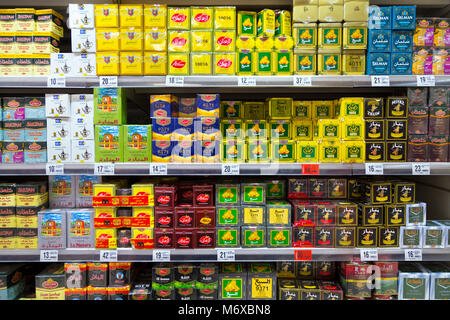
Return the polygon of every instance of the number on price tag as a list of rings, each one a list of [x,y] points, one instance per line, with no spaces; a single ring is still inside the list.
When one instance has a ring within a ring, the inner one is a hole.
[[[235,261],[235,250],[225,249],[226,250],[220,249],[218,250],[217,251],[217,261]]]
[[[312,259],[312,250],[295,250],[295,260],[298,261],[311,261]]]
[[[365,174],[368,175],[383,175],[384,173],[384,167],[382,163],[366,163],[365,166]]]
[[[417,86],[435,86],[435,76],[433,75],[418,75],[417,78]]]
[[[46,166],[46,175],[63,175],[64,173],[64,164],[55,164],[47,163]]]
[[[153,261],[160,262],[166,262],[170,261],[170,251],[168,250],[153,250]]]
[[[251,76],[239,76],[238,79],[238,86],[256,86],[256,78]]]
[[[302,175],[319,175],[320,173],[320,168],[319,164],[302,164]]]
[[[430,175],[430,163],[413,163],[412,166],[412,175]]]
[[[41,250],[40,253],[40,261],[43,262],[57,262],[58,260],[58,250]]]
[[[360,254],[361,261],[378,261],[378,250],[376,249],[361,249]]]
[[[48,77],[47,80],[47,87],[62,88],[66,87],[66,77],[64,76],[55,76],[51,77]]]
[[[386,86],[390,86],[390,80],[389,76],[371,76],[371,84],[373,87],[376,86],[382,86],[382,87]]]
[[[95,163],[94,168],[94,174],[97,175],[114,175],[115,173],[115,165],[112,163]]]
[[[239,175],[240,173],[240,165],[238,164],[222,164],[222,175]]]
[[[420,249],[406,249],[405,252],[405,261],[422,261],[422,250]]]
[[[117,250],[101,250],[100,253],[100,261],[103,262],[116,262],[118,257]]]
[[[154,163],[150,164],[150,175],[167,175],[167,164],[163,163]]]
[[[166,86],[184,86],[184,77],[182,76],[166,76]]]
[[[118,77],[116,76],[100,76],[99,79],[99,86],[102,87],[118,87]]]
[[[312,77],[310,76],[294,76],[293,79],[293,85],[296,86],[312,86]]]

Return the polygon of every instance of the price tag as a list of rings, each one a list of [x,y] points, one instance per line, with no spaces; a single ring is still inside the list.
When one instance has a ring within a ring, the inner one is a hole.
[[[46,175],[63,175],[64,173],[64,164],[57,164],[47,163],[46,166]]]
[[[178,86],[183,87],[184,85],[184,77],[182,76],[166,76],[166,86]]]
[[[312,259],[312,250],[295,250],[295,260],[298,261],[311,261]]]
[[[150,175],[167,175],[167,164],[165,163],[154,163],[150,164]]]
[[[320,173],[320,168],[319,164],[302,164],[302,175],[319,175]]]
[[[365,174],[368,175],[383,175],[384,173],[384,167],[382,163],[366,163],[365,166]]]
[[[371,83],[372,87],[379,86],[383,87],[388,86],[390,86],[390,80],[389,76],[371,76]]]
[[[312,86],[312,77],[310,76],[294,76],[293,79],[293,85],[296,86]]]
[[[406,249],[405,252],[405,261],[422,261],[422,250],[420,249]]]
[[[238,79],[238,86],[256,86],[256,78],[251,76],[239,76]]]
[[[240,165],[238,164],[222,164],[222,175],[239,175],[240,173]]]
[[[413,163],[412,166],[412,175],[430,175],[430,163]]]
[[[118,257],[117,250],[101,250],[100,253],[100,261],[103,262],[116,262]]]
[[[94,174],[97,175],[114,175],[115,173],[115,165],[112,163],[95,163],[94,168]]]
[[[58,260],[58,250],[40,250],[40,261],[43,262],[57,262]]]
[[[417,86],[435,86],[435,76],[433,75],[418,75],[417,78]]]
[[[118,87],[118,77],[116,76],[100,76],[99,79],[99,86],[102,87]]]
[[[217,261],[235,261],[235,250],[225,249],[221,249],[217,250]]]
[[[158,262],[169,262],[170,260],[170,251],[168,250],[153,250],[153,261]]]
[[[378,261],[378,250],[376,249],[361,249],[360,251],[360,255],[361,261]]]
[[[64,76],[54,76],[52,77],[48,77],[47,80],[47,87],[59,88],[63,88],[66,87],[66,77]]]

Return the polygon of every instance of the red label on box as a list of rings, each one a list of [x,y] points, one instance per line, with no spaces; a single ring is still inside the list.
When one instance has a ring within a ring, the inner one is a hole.
[[[139,207],[150,206],[151,204],[151,196],[116,196],[112,197],[94,196],[93,199],[93,207],[130,207],[135,206]]]
[[[302,175],[319,175],[319,164],[302,164]]]
[[[311,261],[312,259],[312,250],[295,250],[295,260],[298,261]]]
[[[127,227],[129,228],[134,227],[139,228],[150,227],[150,218],[146,217],[118,217],[114,218],[94,218],[94,227],[97,228],[105,227],[112,228],[118,228]]]
[[[152,239],[130,239],[130,241],[132,244],[134,249],[153,249],[154,247],[154,240]]]

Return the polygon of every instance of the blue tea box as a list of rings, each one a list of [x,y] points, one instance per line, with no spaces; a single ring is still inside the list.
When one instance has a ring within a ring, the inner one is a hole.
[[[367,58],[367,74],[372,75],[389,75],[391,70],[391,54],[389,53],[368,53]]]
[[[392,31],[392,52],[405,52],[412,53],[413,51],[413,31],[405,30],[394,30],[396,31]]]
[[[172,140],[178,141],[183,140],[192,140],[194,139],[195,127],[195,118],[190,118],[182,117],[180,118],[173,118],[174,122],[174,130],[172,136]]]
[[[392,32],[391,30],[383,29],[376,29],[372,30],[369,30],[369,39],[368,46],[369,52],[391,52],[392,48]]]
[[[416,25],[416,6],[394,6],[392,10],[392,18],[393,22],[392,29],[407,29],[414,30]]]
[[[46,119],[45,98],[43,97],[25,97],[24,99],[25,111],[25,120],[42,120]]]
[[[23,121],[7,121],[3,122],[3,141],[12,142],[23,142],[25,138],[25,122]]]
[[[169,162],[173,162],[172,151],[173,153],[173,147],[174,147],[176,143],[175,141],[161,140],[153,140],[152,143],[152,162],[163,162],[167,163]]]
[[[392,53],[391,56],[391,74],[395,74],[408,75],[412,74],[412,53]]]
[[[216,163],[220,161],[220,141],[215,140],[215,141],[204,140],[202,141],[194,141],[195,147],[196,158],[196,162],[203,163]]]
[[[196,143],[199,143],[196,141],[185,140],[183,141],[179,141],[175,142],[175,143],[172,150],[172,159],[174,163],[190,163],[195,162],[196,158],[195,147]]]
[[[220,127],[220,117],[196,117],[194,124],[195,128],[194,139],[197,140],[219,140],[221,136]]]
[[[45,142],[24,142],[24,163],[46,163],[47,161],[47,143]]]
[[[176,118],[168,117],[162,117],[160,118],[152,118],[152,139],[155,140],[171,140],[173,131],[174,131],[174,120],[176,120]]]
[[[381,7],[374,5],[369,7],[369,17],[368,28],[371,29],[392,29],[392,7]]]
[[[45,119],[43,120],[36,119],[38,120],[25,120],[25,124],[24,141],[27,142],[34,142],[32,141],[41,142],[46,142],[47,140],[47,122]]]
[[[196,105],[197,103],[197,117],[219,117],[220,99],[220,94],[197,94]]]

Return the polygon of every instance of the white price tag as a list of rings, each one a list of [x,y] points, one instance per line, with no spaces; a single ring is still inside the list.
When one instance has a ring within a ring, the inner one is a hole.
[[[296,86],[312,86],[312,77],[310,76],[294,76],[293,79],[293,85]]]
[[[170,251],[168,250],[153,250],[153,255],[152,260],[155,262],[169,262],[170,260]]]
[[[383,175],[384,173],[384,168],[383,163],[365,163],[365,174],[368,175]]]
[[[94,175],[114,175],[115,173],[115,165],[112,163],[95,163],[94,168]]]
[[[62,88],[66,87],[66,77],[64,76],[55,76],[51,77],[48,77],[47,80],[47,87]]]
[[[222,175],[239,175],[240,173],[240,165],[238,164],[222,164]]]
[[[40,262],[57,262],[58,260],[58,250],[40,250]]]
[[[102,87],[118,87],[118,77],[116,76],[100,76],[99,79],[99,86]]]
[[[103,262],[117,262],[118,254],[117,255],[117,250],[101,250],[100,253],[100,261]]]
[[[165,163],[151,163],[150,166],[150,175],[167,175],[167,164]]]
[[[435,86],[435,76],[433,75],[418,75],[417,78],[417,86]]]
[[[217,261],[235,261],[235,250],[227,249],[218,249],[217,252]]]
[[[360,255],[361,261],[378,261],[378,250],[376,249],[361,249],[360,251]]]
[[[252,76],[239,76],[238,79],[238,86],[256,86],[256,78]]]
[[[184,86],[184,77],[182,76],[166,76],[166,86]]]
[[[422,261],[422,250],[420,249],[406,249],[405,252],[405,261]]]
[[[47,163],[46,166],[46,175],[63,175],[64,173],[64,164],[57,164]]]
[[[430,163],[413,163],[412,166],[412,175],[430,175]]]
[[[388,86],[390,86],[390,80],[389,76],[371,76],[371,83],[372,87],[379,86],[383,87]]]

